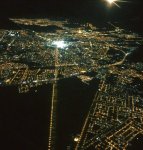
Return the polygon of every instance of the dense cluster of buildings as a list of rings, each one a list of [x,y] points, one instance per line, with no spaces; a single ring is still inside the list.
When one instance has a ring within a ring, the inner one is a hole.
[[[32,87],[50,82],[54,80],[54,70],[57,69],[59,78],[63,78],[67,77],[84,75],[88,72],[97,71],[97,77],[102,77],[104,73],[111,72],[115,72],[115,66],[123,66],[126,61],[126,57],[135,50],[142,41],[141,37],[139,35],[129,32],[127,32],[118,28],[115,30],[100,30],[90,24],[84,25],[75,24],[73,25],[68,24],[68,22],[64,21],[54,21],[43,19],[36,20],[24,19],[12,19],[22,30],[0,30],[0,50],[1,54],[0,59],[0,81],[2,85],[18,85],[19,87],[23,87],[23,85],[27,87],[26,93],[30,87]],[[28,28],[31,25],[38,26],[40,28],[47,25],[47,30],[51,29],[51,31],[35,31]]]
[[[105,29],[98,29],[90,24],[82,25],[77,23],[73,24],[69,23],[66,21],[54,21],[46,19],[11,19],[14,23],[22,29],[15,30],[0,30],[0,86],[8,86],[13,85],[18,87],[20,93],[28,92],[30,88],[36,87],[45,84],[52,83],[60,79],[76,76],[82,81],[86,83],[95,77],[100,80],[99,88],[92,105],[86,120],[80,136],[76,139],[77,145],[75,146],[76,150],[80,149],[84,150],[85,149],[125,149],[130,141],[138,134],[143,134],[143,101],[142,97],[143,93],[143,62],[133,62],[129,61],[129,58],[138,47],[143,44],[143,38],[137,34],[116,28],[112,30]],[[94,72],[94,77],[89,74]],[[44,31],[40,29],[43,28],[44,26]],[[36,25],[36,31],[34,29]]]

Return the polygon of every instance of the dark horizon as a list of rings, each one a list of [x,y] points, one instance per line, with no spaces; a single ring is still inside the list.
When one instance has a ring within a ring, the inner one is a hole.
[[[29,1],[27,0],[20,0],[22,1],[14,0],[8,2],[8,0],[6,0],[1,2],[0,7],[1,17],[21,17],[25,16],[29,17],[33,15],[34,16],[44,16],[44,15],[48,17],[50,16],[65,17],[73,17],[92,18],[92,19],[96,18],[100,20],[102,20],[110,18],[114,20],[135,19],[142,19],[143,15],[142,5],[143,3],[141,0],[130,0],[129,3],[119,3],[119,4],[121,8],[114,6],[110,8],[105,4],[107,3],[103,1],[105,0],[34,0]]]
[[[121,8],[115,7],[117,6],[113,6],[110,8],[108,7],[105,1],[106,0],[40,0],[30,0],[32,1],[24,0],[19,1],[17,0],[13,0],[9,2],[7,1],[9,0],[3,0],[0,5],[0,17],[1,19],[0,26],[6,26],[8,17],[9,18],[44,18],[42,17],[49,18],[55,18],[59,19],[61,18],[72,19],[75,21],[83,20],[82,21],[94,23],[96,25],[100,24],[104,26],[108,21],[115,22],[119,22],[122,28],[127,28],[133,31],[139,32],[143,31],[142,27],[143,25],[143,11],[142,7],[143,5],[143,1],[139,0],[130,0],[129,3],[119,3],[119,4]]]

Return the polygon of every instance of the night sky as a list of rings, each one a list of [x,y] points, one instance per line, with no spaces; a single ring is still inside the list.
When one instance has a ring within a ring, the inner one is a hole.
[[[92,18],[105,19],[109,17],[115,19],[136,19],[143,18],[143,11],[142,7],[143,5],[143,1],[141,0],[128,0],[131,2],[129,3],[120,3],[121,9],[120,9],[115,6],[111,8],[108,8],[105,3],[104,0],[3,0],[0,2],[0,6],[1,16],[28,16],[33,15],[38,16],[55,16],[60,17],[58,16],[67,17],[81,17]]]

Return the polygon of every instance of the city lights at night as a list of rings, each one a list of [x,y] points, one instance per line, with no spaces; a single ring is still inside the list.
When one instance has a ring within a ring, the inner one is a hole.
[[[0,109],[1,129],[0,127],[1,139],[0,150],[6,150],[10,149],[19,150],[143,150],[143,17],[142,0],[49,0],[36,0],[32,1],[26,0],[5,0],[0,3],[0,69]]]

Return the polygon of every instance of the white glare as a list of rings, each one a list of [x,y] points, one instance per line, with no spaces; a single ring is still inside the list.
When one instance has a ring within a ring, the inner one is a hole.
[[[63,41],[54,41],[53,44],[54,45],[58,48],[64,48],[68,45]]]
[[[105,0],[111,5],[113,4],[120,8],[120,6],[115,2],[121,2],[121,0]]]
[[[106,0],[107,2],[111,4],[115,2],[117,0]]]

